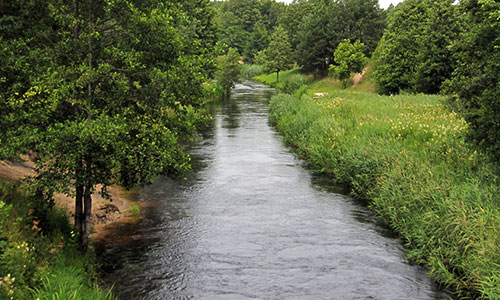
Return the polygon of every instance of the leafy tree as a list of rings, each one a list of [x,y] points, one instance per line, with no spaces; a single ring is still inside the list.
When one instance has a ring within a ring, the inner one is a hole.
[[[347,81],[350,77],[351,72],[361,72],[363,68],[367,62],[367,59],[363,52],[364,44],[357,40],[353,45],[347,38],[343,42],[341,42],[335,51],[334,54],[336,66],[332,66],[334,71],[337,78],[343,81],[344,88],[348,87],[347,86]]]
[[[238,52],[244,55],[246,61],[251,62],[257,52],[267,47],[269,37],[267,33],[273,31],[273,28],[277,26],[278,20],[285,8],[284,3],[278,3],[273,0],[228,0],[226,1],[219,1],[214,3],[217,12],[216,17],[218,28],[220,41],[229,47],[237,48]]]
[[[240,61],[240,56],[236,48],[230,48],[229,49],[226,55],[220,59],[219,64],[219,68],[217,73],[216,78],[218,85],[222,88],[224,97],[226,100],[229,96],[232,88],[234,87],[240,73],[239,66],[240,66],[239,59]]]
[[[295,56],[298,62],[306,71],[319,73],[321,75],[326,75],[329,65],[334,59],[333,54],[338,45],[345,39],[354,40],[359,40],[367,46],[363,50],[366,55],[370,55],[381,36],[385,25],[384,19],[385,17],[376,0],[357,0],[331,1],[311,0],[312,6],[312,12],[303,17],[299,30],[298,36],[300,41],[297,46]]]
[[[452,49],[457,60],[457,66],[453,73],[452,79],[445,83],[445,92],[451,95],[450,101],[459,108],[469,124],[469,138],[490,153],[494,161],[500,161],[500,74],[498,70],[500,70],[500,32],[500,2],[487,0],[482,1],[474,0],[461,1],[461,9],[465,17],[465,29],[460,39],[457,40]]]
[[[189,160],[178,143],[178,139],[188,136],[199,119],[196,110],[202,103],[203,91],[202,86],[210,65],[210,50],[204,49],[208,44],[198,40],[204,26],[192,28],[193,21],[198,25],[211,21],[195,21],[207,7],[204,1],[190,2],[192,10],[187,12],[182,5],[160,1],[112,1],[78,0],[69,2],[32,0],[28,1],[19,0],[1,18],[7,21],[20,14],[23,20],[41,21],[47,26],[33,26],[24,35],[21,27],[9,26],[0,28],[1,59],[9,73],[2,72],[1,106],[6,108],[0,122],[7,124],[0,148],[7,154],[31,152],[35,159],[37,175],[33,183],[42,197],[49,198],[56,191],[75,196],[75,226],[80,235],[83,251],[87,247],[90,230],[90,216],[92,204],[92,194],[98,187],[102,195],[109,196],[105,190],[113,183],[119,183],[127,187],[149,183],[156,174],[176,174],[187,170]],[[24,2],[33,4],[40,10],[25,10]]]
[[[375,57],[376,65],[375,75],[378,83],[379,91],[384,94],[397,93],[401,90],[405,90],[413,92],[436,93],[440,91],[442,82],[450,77],[455,65],[449,46],[457,39],[462,29],[462,25],[458,16],[457,9],[452,0],[431,1],[427,0],[408,0],[398,5],[390,14],[388,27],[377,49]]]
[[[291,49],[290,43],[288,41],[288,34],[282,26],[278,26],[272,36],[268,47],[260,53],[258,60],[260,65],[261,63],[267,72],[277,72],[277,82],[279,82],[279,71],[285,70],[289,68]]]
[[[261,51],[267,47],[269,43],[269,34],[265,25],[263,22],[259,21],[254,26],[250,38],[247,43],[245,49],[244,55],[247,61],[251,63],[254,61],[254,57],[257,52]]]
[[[296,0],[291,3],[285,7],[284,12],[280,15],[279,24],[283,26],[287,31],[289,35],[289,39],[292,49],[292,55],[294,55],[293,59],[298,62],[298,57],[295,58],[296,50],[300,42],[300,37],[299,35],[303,20],[304,16],[308,16],[312,12],[313,2],[301,0],[299,1]]]
[[[295,56],[299,65],[303,66],[303,70],[307,72],[316,72],[324,75],[327,69],[329,64],[333,59],[332,55],[335,48],[331,46],[332,42],[331,43],[332,38],[331,33],[336,35],[336,32],[330,32],[327,30],[330,20],[327,12],[333,4],[328,4],[323,2],[319,2],[314,5],[311,13],[303,17],[299,30],[298,36],[300,41],[297,46]]]
[[[415,91],[430,94],[436,94],[440,92],[442,83],[451,77],[451,74],[456,66],[450,46],[453,43],[457,40],[462,29],[462,24],[458,14],[458,6],[453,4],[454,0],[440,0],[429,2],[428,18],[422,21],[422,32],[419,36],[419,41],[420,49],[415,59],[417,63],[412,83]]]
[[[398,5],[389,16],[389,24],[374,54],[375,60],[375,75],[378,87],[380,93],[387,94],[397,93],[401,90],[412,90],[414,73],[418,64],[416,58],[422,48],[420,44],[420,36],[423,31],[423,23],[428,17],[428,0],[406,0]]]

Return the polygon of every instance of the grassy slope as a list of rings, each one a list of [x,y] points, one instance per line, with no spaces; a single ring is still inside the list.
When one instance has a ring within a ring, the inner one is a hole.
[[[35,299],[46,300],[86,299],[90,300],[109,299],[114,299],[110,292],[105,293],[95,285],[95,259],[91,249],[85,257],[77,249],[77,243],[72,233],[72,229],[64,212],[56,207],[46,207],[33,200],[32,196],[21,188],[15,188],[9,184],[0,183],[0,299]]]
[[[327,91],[329,95],[314,101],[308,96],[299,98],[281,94],[273,98],[270,105],[271,118],[285,136],[286,140],[295,146],[300,155],[304,157],[317,169],[331,175],[337,182],[351,186],[353,195],[369,201],[372,208],[404,238],[409,249],[410,258],[420,263],[427,265],[433,278],[456,289],[461,296],[500,299],[500,238],[498,231],[500,227],[499,180],[485,158],[470,148],[464,140],[466,123],[455,114],[447,111],[441,103],[442,99],[437,96],[416,95],[406,96],[383,96],[359,91],[372,89],[372,83],[369,77],[364,83],[346,90],[338,90],[337,82],[327,79],[310,83],[308,94]]]

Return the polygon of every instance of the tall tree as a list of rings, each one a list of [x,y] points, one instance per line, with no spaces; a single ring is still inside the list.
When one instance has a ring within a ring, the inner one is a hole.
[[[364,45],[357,40],[353,45],[351,41],[346,39],[342,42],[338,46],[334,53],[334,60],[337,65],[333,67],[336,77],[342,80],[344,88],[348,87],[347,86],[347,81],[350,77],[351,72],[361,72],[363,68],[367,62],[367,59],[363,52]]]
[[[299,41],[296,50],[295,56],[299,64],[303,66],[306,71],[311,71],[319,73],[321,75],[326,75],[330,63],[334,61],[333,52],[344,39],[355,40],[359,40],[367,46],[363,50],[366,56],[370,56],[378,41],[382,35],[385,24],[384,19],[385,17],[376,0],[349,0],[339,1],[311,0],[311,13],[303,17],[298,33]]]
[[[454,71],[452,79],[447,82],[445,92],[451,95],[450,100],[453,105],[457,105],[469,124],[469,138],[482,148],[489,152],[496,163],[500,162],[500,123],[499,119],[500,111],[500,21],[500,5],[499,1],[483,0],[467,0],[461,2],[461,9],[465,17],[465,29],[461,37],[453,46],[453,51],[457,60],[457,67]]]
[[[198,40],[199,30],[190,27],[197,17],[179,4],[155,0],[128,1],[75,0],[71,2],[30,0],[46,12],[41,18],[49,25],[45,28],[40,27],[25,38],[2,32],[0,42],[4,43],[0,57],[14,55],[18,60],[8,60],[8,67],[16,72],[2,74],[2,83],[7,87],[0,92],[3,107],[8,107],[8,114],[2,116],[2,121],[9,125],[0,148],[9,150],[4,153],[21,153],[29,151],[34,154],[37,173],[35,182],[44,193],[59,191],[75,196],[75,227],[80,234],[83,250],[87,247],[90,230],[90,215],[92,204],[92,193],[100,186],[100,191],[105,197],[107,187],[116,182],[128,187],[149,183],[156,174],[173,174],[185,171],[188,167],[189,158],[184,154],[177,140],[191,133],[198,119],[196,108],[202,104],[203,91],[202,86],[210,65],[210,50],[204,49],[207,45]],[[190,3],[202,16],[207,3],[202,1]],[[41,11],[27,11],[25,18],[35,20]]]
[[[288,41],[288,34],[282,26],[278,26],[272,36],[269,45],[262,53],[260,58],[260,62],[263,66],[266,71],[271,72],[277,72],[277,82],[279,82],[279,73],[280,71],[288,69],[289,67],[291,52],[291,47]]]
[[[228,99],[231,91],[238,79],[240,73],[239,66],[240,56],[236,48],[229,48],[227,54],[219,59],[219,67],[216,76],[217,84],[222,88],[223,92],[224,99]]]
[[[421,41],[420,36],[423,31],[423,22],[428,19],[428,0],[406,0],[398,5],[389,16],[389,24],[374,54],[375,60],[375,75],[380,93],[387,94],[397,93],[401,90],[412,90],[414,73],[418,64],[416,58],[422,48],[420,44]]]
[[[455,66],[455,62],[449,46],[457,39],[462,29],[462,25],[457,12],[457,6],[453,4],[454,0],[440,0],[436,1],[422,0],[409,0],[399,4],[390,14],[388,27],[375,53],[376,69],[375,74],[380,92],[385,94],[394,93],[404,90],[412,92],[437,93],[441,90],[442,82],[449,78]]]

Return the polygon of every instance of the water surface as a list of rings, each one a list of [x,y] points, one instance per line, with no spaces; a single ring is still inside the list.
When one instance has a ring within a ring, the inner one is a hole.
[[[262,85],[246,81],[235,88],[231,101],[220,104],[214,108],[215,121],[203,134],[203,138],[191,148],[194,172],[185,180],[160,179],[140,193],[140,200],[150,204],[150,208],[143,211],[145,218],[137,224],[115,226],[115,235],[125,238],[107,241],[101,255],[107,283],[115,285],[114,289],[122,299],[400,299],[448,299],[447,295],[436,288],[423,269],[408,262],[400,240],[394,237],[389,230],[378,224],[371,213],[352,199],[340,193],[340,189],[321,176],[313,176],[283,143],[279,135],[268,123],[267,103],[274,91]]]

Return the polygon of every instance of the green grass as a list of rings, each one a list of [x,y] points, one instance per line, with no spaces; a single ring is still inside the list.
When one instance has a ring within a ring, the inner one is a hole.
[[[314,169],[330,175],[338,183],[350,186],[354,197],[368,201],[370,206],[386,222],[402,236],[409,251],[409,259],[427,266],[432,277],[442,284],[456,290],[459,297],[468,298],[500,299],[500,196],[500,182],[494,166],[482,155],[465,142],[466,122],[454,113],[450,113],[442,104],[442,97],[424,95],[380,96],[372,93],[338,90],[332,87],[328,96],[313,101],[307,94],[299,98],[282,94],[273,97],[270,104],[270,118],[301,157],[306,158]],[[309,86],[311,90],[324,91],[320,81]]]
[[[24,186],[16,187],[10,184],[0,182],[0,299],[102,299],[114,299],[110,292],[104,292],[96,286],[96,264],[93,249],[89,250],[85,256],[78,251],[77,241],[67,217],[63,211],[38,199]]]
[[[300,68],[298,67],[293,67],[292,69],[284,71],[279,72],[279,83],[277,83],[277,77],[276,72],[268,74],[262,74],[253,78],[256,80],[262,83],[275,87],[280,88],[282,87],[282,83],[289,77],[294,74],[300,74]]]

